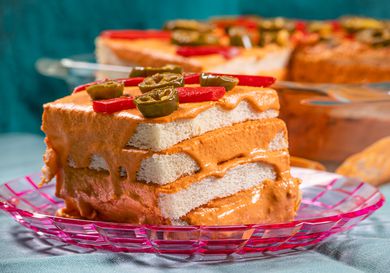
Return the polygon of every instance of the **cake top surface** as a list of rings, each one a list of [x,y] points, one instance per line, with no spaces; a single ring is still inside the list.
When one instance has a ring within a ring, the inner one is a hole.
[[[170,122],[179,119],[192,118],[201,112],[213,106],[219,106],[226,110],[230,110],[236,107],[243,100],[250,104],[254,111],[261,112],[270,109],[279,110],[279,103],[277,93],[272,89],[268,88],[245,86],[237,86],[224,94],[223,97],[215,101],[208,101],[184,103],[179,103],[178,109],[172,113],[166,116],[153,118],[147,118],[143,116],[139,110],[135,108],[122,110],[111,114],[99,113],[94,113],[93,105],[93,101],[87,92],[83,91],[75,93],[44,105],[44,109],[57,109],[65,111],[72,111],[89,113],[93,113],[97,115],[111,115],[117,118],[123,118],[151,123],[161,123]],[[123,92],[124,96],[136,97],[143,94],[137,86],[125,87]],[[185,87],[199,87],[199,84],[186,84]]]

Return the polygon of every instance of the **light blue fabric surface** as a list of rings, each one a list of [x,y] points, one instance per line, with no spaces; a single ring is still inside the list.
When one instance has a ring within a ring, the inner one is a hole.
[[[107,272],[235,272],[294,272],[298,273],[313,272],[348,272],[390,272],[390,204],[385,204],[385,206],[368,219],[349,232],[334,237],[312,250],[281,257],[234,263],[212,264],[188,263],[149,254],[118,254],[87,250],[65,245],[59,242],[54,244],[41,239],[25,228],[20,226],[5,213],[0,212],[0,272],[29,272],[52,273],[59,272],[63,273],[92,272],[96,273]],[[31,135],[9,134],[0,136],[0,182],[1,182],[39,170],[44,147],[42,138]],[[382,187],[383,192],[389,199],[390,195],[390,185]]]

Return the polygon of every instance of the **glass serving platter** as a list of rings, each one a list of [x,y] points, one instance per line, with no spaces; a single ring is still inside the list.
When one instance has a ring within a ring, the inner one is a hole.
[[[86,54],[75,55],[66,58],[58,59],[42,58],[37,60],[35,66],[38,72],[43,75],[64,80],[68,84],[69,90],[73,90],[76,86],[95,81],[97,79],[109,77],[110,78],[127,78],[132,68],[132,66],[109,65],[96,63],[95,55],[88,53]]]
[[[320,242],[337,233],[345,231],[356,225],[382,206],[385,199],[378,189],[366,183],[344,177],[331,173],[298,168],[292,168],[293,175],[302,179],[302,203],[295,220],[291,222],[265,225],[259,224],[223,226],[177,226],[135,225],[55,217],[55,211],[63,206],[63,201],[54,196],[55,182],[38,188],[40,177],[39,173],[27,176],[7,182],[0,186],[0,208],[7,212],[20,224],[36,232],[40,237],[62,241],[69,244],[87,248],[100,249],[115,252],[126,252],[153,253],[178,257],[198,257],[194,260],[204,260],[210,257],[217,257],[217,260],[236,259],[244,259],[265,253],[279,253],[284,251],[305,249]]]

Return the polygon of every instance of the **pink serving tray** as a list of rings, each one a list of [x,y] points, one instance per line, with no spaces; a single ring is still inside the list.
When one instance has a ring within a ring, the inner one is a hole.
[[[0,208],[6,211],[18,222],[24,226],[33,230],[43,237],[62,241],[66,243],[88,248],[102,249],[115,252],[135,252],[195,256],[202,258],[209,256],[234,257],[239,259],[261,253],[276,253],[282,251],[294,249],[304,249],[321,241],[334,234],[350,229],[383,205],[385,199],[378,189],[366,183],[329,173],[297,168],[292,168],[293,175],[302,179],[302,190],[303,194],[302,203],[295,220],[291,222],[268,225],[259,224],[224,226],[173,226],[135,225],[94,221],[62,218],[54,216],[55,211],[63,206],[63,201],[54,196],[55,182],[38,188],[40,174],[34,174],[8,182],[0,186]]]

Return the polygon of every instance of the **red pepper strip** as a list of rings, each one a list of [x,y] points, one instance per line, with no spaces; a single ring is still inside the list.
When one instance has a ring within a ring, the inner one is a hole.
[[[238,17],[238,18],[223,20],[225,19],[217,20],[215,23],[218,28],[224,28],[232,26],[237,26],[244,27],[248,29],[256,29],[258,26],[258,22],[255,20],[250,18],[244,17]]]
[[[245,27],[249,29],[256,29],[258,27],[258,23],[257,21],[250,18],[242,17],[238,17],[236,21],[236,25],[239,26]]]
[[[269,76],[265,76],[245,75],[223,74],[219,73],[210,73],[206,72],[204,73],[210,74],[224,76],[229,76],[234,77],[239,79],[238,85],[241,86],[264,87],[268,87],[272,85],[276,80],[276,78]]]
[[[176,52],[179,55],[185,57],[197,56],[201,56],[215,54],[220,54],[224,56],[224,57],[228,59],[238,55],[241,51],[239,49],[235,47],[217,46],[182,46],[184,47],[179,47]]]
[[[113,39],[126,39],[130,40],[137,39],[170,39],[171,37],[171,33],[167,31],[151,30],[106,30],[108,31],[103,31],[100,35],[100,37],[108,38]]]
[[[333,32],[338,32],[342,30],[342,27],[339,21],[335,20],[331,21],[331,23]]]
[[[349,33],[345,35],[345,37],[346,39],[351,41],[355,40],[355,35],[351,33]]]
[[[123,110],[135,108],[134,99],[133,97],[118,97],[120,98],[116,98],[104,100],[94,100],[93,103],[93,108],[95,112],[104,113],[108,113],[108,114],[116,112]]]
[[[199,84],[200,80],[200,74],[198,73],[195,73],[187,75],[184,77],[185,84]]]
[[[135,77],[133,78],[128,78],[123,80],[124,87],[125,86],[136,86],[140,83],[146,78],[142,77]]]
[[[272,85],[276,80],[276,78],[269,76],[257,76],[239,75],[228,75],[234,77],[235,77],[239,79],[239,81],[238,85],[245,86],[264,87],[268,87]]]
[[[238,85],[241,86],[266,87],[268,87],[272,85],[276,80],[276,78],[269,76],[264,76],[244,75],[224,74],[218,73],[214,73],[204,72],[208,74],[219,75],[223,76],[222,75],[234,77],[239,79]],[[185,84],[199,84],[200,80],[199,79],[200,75],[199,73],[195,73],[185,77]]]
[[[125,78],[113,79],[114,81],[123,82],[124,86],[136,86],[145,79],[142,77],[135,77],[133,78]],[[82,85],[80,85],[74,88],[73,93],[77,93],[78,92],[83,91],[89,86],[97,84],[102,83],[108,79],[103,79],[105,80],[101,80],[89,83]]]
[[[296,21],[295,26],[295,30],[300,32],[305,33],[307,32],[307,23],[304,21]]]
[[[74,88],[73,92],[71,93],[76,93],[82,91],[86,89],[86,87],[90,86],[92,83],[90,84],[80,85]]]
[[[179,100],[180,103],[200,102],[207,101],[214,101],[218,100],[223,97],[226,92],[225,88],[221,86],[213,86],[211,87],[182,87],[176,88],[177,92],[178,92]]]

